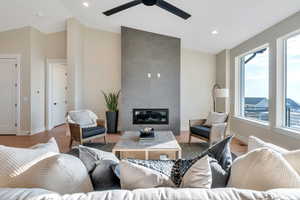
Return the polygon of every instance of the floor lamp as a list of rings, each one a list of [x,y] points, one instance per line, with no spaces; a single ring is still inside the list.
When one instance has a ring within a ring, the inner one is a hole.
[[[219,84],[215,84],[213,87],[212,95],[213,97],[213,111],[216,112],[216,98],[228,98],[229,96],[229,89],[225,88],[221,88]]]

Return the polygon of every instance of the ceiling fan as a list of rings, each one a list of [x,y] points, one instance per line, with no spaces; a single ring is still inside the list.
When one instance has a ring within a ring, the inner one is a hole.
[[[132,7],[136,6],[140,4],[143,4],[147,6],[153,6],[155,5],[172,13],[186,20],[187,19],[191,17],[191,15],[182,10],[163,0],[134,0],[130,2],[114,8],[107,11],[103,12],[104,15],[109,16],[114,14]]]

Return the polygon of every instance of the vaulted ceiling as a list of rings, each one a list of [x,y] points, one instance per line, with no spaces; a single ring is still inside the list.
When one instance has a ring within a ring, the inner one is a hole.
[[[15,28],[31,25],[44,32],[53,32],[65,29],[65,22],[67,18],[74,17],[81,21],[85,25],[104,30],[116,32],[120,32],[120,26],[125,26],[182,38],[182,47],[199,50],[212,53],[216,53],[226,48],[231,48],[269,27],[300,10],[300,0],[253,0],[249,1],[237,0],[166,0],[193,15],[190,19],[184,20],[157,7],[147,7],[143,5],[136,6],[118,14],[108,17],[103,15],[102,12],[119,5],[131,1],[129,0],[0,0],[1,5],[0,10],[0,31]],[[81,4],[85,1],[89,3],[89,7],[86,7]],[[210,32],[217,30],[219,34],[214,35]]]

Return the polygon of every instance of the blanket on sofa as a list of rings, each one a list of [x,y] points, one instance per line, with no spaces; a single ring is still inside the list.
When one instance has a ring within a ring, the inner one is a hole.
[[[300,200],[300,189],[279,189],[263,192],[230,188],[208,189],[181,189],[163,188],[141,189],[131,191],[125,190],[114,190],[99,192],[93,192],[85,194],[82,193],[66,195],[62,195],[41,189],[18,189],[2,188],[0,191],[0,200]]]

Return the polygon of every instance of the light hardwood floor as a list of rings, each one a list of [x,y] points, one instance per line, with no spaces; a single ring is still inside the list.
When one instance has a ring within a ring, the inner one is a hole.
[[[3,145],[17,147],[29,147],[34,145],[38,143],[43,143],[48,141],[51,137],[55,137],[59,146],[61,152],[69,152],[69,144],[70,140],[69,131],[66,125],[62,125],[53,129],[49,131],[42,132],[31,136],[14,136],[4,135],[0,136],[0,145]],[[240,155],[246,152],[247,146],[240,141],[234,138],[231,144],[231,149],[235,154]],[[188,143],[188,139],[189,133],[183,130],[180,135],[176,137],[177,141],[180,143]],[[119,138],[120,138],[121,134],[108,134],[107,139],[107,143],[114,143],[118,142]],[[192,142],[200,142],[200,140],[196,138],[192,138]],[[94,140],[94,142],[103,142],[102,138]]]

